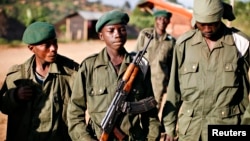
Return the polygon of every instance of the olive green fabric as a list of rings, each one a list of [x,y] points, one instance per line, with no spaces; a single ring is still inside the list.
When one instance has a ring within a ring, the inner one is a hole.
[[[236,19],[235,15],[234,15],[232,6],[231,5],[224,2],[223,3],[223,10],[224,8],[222,18],[225,19],[229,20],[227,21],[232,21]],[[195,27],[196,22],[194,17],[192,17],[191,22],[191,26],[194,27]]]
[[[126,53],[120,69],[119,73],[117,74],[108,57],[106,47],[101,52],[92,56],[88,57],[82,62],[75,80],[74,85],[70,102],[68,106],[68,111],[69,133],[73,141],[88,141],[94,139],[93,135],[91,135],[91,131],[95,131],[95,135],[100,138],[102,131],[100,125],[103,119],[110,104],[116,93],[115,93],[118,83],[122,77],[132,60],[132,57]],[[151,110],[140,114],[126,114],[118,119],[116,126],[122,130],[128,137],[127,141],[131,141],[140,140],[156,141],[159,137],[160,133],[160,123],[157,117],[157,109],[155,108]],[[131,102],[140,100],[153,95],[152,87],[150,83],[149,73],[145,76],[140,70],[132,86],[131,91],[128,95],[127,101]],[[86,110],[87,110],[92,121],[89,127],[86,123],[85,115]],[[109,141],[115,140],[111,132]]]
[[[101,32],[99,31],[103,28],[102,27],[106,25],[119,24],[119,23],[124,24],[126,25],[129,21],[129,17],[128,14],[123,12],[119,10],[114,10],[107,12],[99,18],[99,19],[96,24],[95,29],[96,27],[96,32]]]
[[[51,39],[55,39],[56,37],[56,33],[53,25],[45,22],[34,22],[26,28],[23,34],[22,41],[27,44],[38,44]]]
[[[221,21],[221,20],[223,13],[223,5],[221,0],[194,0],[193,11],[193,15],[196,21],[202,23],[211,23]]]
[[[172,13],[165,10],[157,10],[159,11],[155,11],[153,14],[154,17],[165,17],[169,19],[172,17]]]
[[[0,111],[7,115],[8,115],[7,136],[6,139],[9,141],[71,141],[68,133],[66,112],[67,108],[67,104],[71,93],[71,88],[73,84],[74,77],[77,72],[78,64],[72,60],[62,56],[58,54],[56,62],[51,64],[48,77],[42,86],[37,82],[33,71],[34,55],[24,63],[20,65],[16,65],[12,67],[7,74],[7,76],[3,86],[1,90],[4,94],[0,102]],[[35,94],[32,101],[25,103],[20,102],[16,100],[15,95],[16,88],[24,85],[28,85],[33,87]]]
[[[208,133],[208,125],[218,125],[222,124],[233,125],[239,125],[247,106],[249,111],[249,102],[248,98],[249,90],[249,79],[247,73],[249,69],[250,59],[250,51],[249,40],[237,32],[235,38],[232,34],[233,30],[222,23],[221,25],[222,37],[215,42],[213,50],[211,52],[201,33],[197,28],[184,34],[177,39],[174,51],[172,66],[168,90],[168,94],[166,104],[163,110],[163,120],[165,129],[167,134],[173,137],[177,133],[179,137],[179,141],[207,141]],[[245,114],[245,118],[249,119],[249,114]],[[177,122],[179,127],[177,131],[175,129]],[[235,45],[239,42],[241,46]],[[250,124],[249,120],[246,124]]]
[[[166,95],[168,83],[170,75],[171,64],[172,60],[173,48],[175,44],[175,38],[170,35],[166,33],[161,36],[162,37],[157,37],[157,34],[154,28],[144,28],[140,33],[137,39],[137,41],[134,51],[138,51],[142,50],[145,45],[147,44],[148,40],[148,39],[145,34],[145,32],[150,33],[148,34],[153,34],[154,37],[150,43],[147,50],[146,54],[144,55],[147,60],[149,61],[151,72],[151,80],[155,97],[155,98],[158,103],[158,108],[160,108],[162,98],[165,93]]]

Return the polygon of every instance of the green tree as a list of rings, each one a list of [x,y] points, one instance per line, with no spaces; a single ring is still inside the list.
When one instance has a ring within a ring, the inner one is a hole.
[[[147,27],[153,27],[154,25],[154,19],[150,13],[141,11],[140,10],[139,8],[135,8],[132,13],[130,17],[131,17],[130,20],[130,24],[135,26],[136,27],[140,30]]]
[[[234,6],[234,11],[236,18],[232,23],[232,27],[233,26],[239,29],[245,33],[249,36],[250,36],[250,23],[249,21],[250,17],[249,13],[250,9],[250,1],[246,2],[239,1],[235,1]]]

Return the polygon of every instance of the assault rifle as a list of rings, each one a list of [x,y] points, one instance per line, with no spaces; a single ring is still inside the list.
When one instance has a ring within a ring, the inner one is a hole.
[[[134,80],[137,75],[140,68],[139,69],[139,64],[142,59],[143,55],[145,54],[149,44],[153,38],[153,35],[149,34],[150,33],[145,32],[145,34],[149,39],[145,47],[140,51],[138,51],[133,60],[128,67],[122,78],[122,79],[119,83],[117,89],[115,93],[115,96],[112,101],[101,123],[101,126],[103,130],[102,134],[100,138],[100,141],[107,141],[111,132],[113,131],[114,135],[120,140],[124,139],[125,135],[117,128],[115,126],[117,120],[119,116],[122,112],[121,108],[125,103],[126,98],[130,91]]]

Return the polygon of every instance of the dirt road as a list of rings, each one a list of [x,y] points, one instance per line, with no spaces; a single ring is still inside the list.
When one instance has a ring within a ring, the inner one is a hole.
[[[105,45],[104,43],[98,40],[94,40],[92,41],[75,43],[59,44],[59,46],[58,53],[71,58],[73,59],[79,63],[87,56],[100,51]],[[21,47],[9,48],[5,47],[2,45],[0,45],[0,73],[0,85],[1,87],[8,69],[15,64],[19,64],[23,62],[27,59],[32,55],[32,52],[28,50],[25,46]],[[6,127],[7,117],[0,112],[0,141],[4,141],[5,140],[6,132]],[[128,40],[125,46],[128,51],[131,51],[135,45],[135,40]]]

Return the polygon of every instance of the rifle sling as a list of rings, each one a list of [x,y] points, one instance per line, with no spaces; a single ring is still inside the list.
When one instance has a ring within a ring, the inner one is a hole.
[[[124,103],[120,108],[120,109],[123,113],[127,113],[138,114],[148,111],[155,107],[156,107],[157,103],[155,99],[153,98],[155,97],[150,96],[152,97],[145,98],[139,101],[135,102],[124,102]]]

